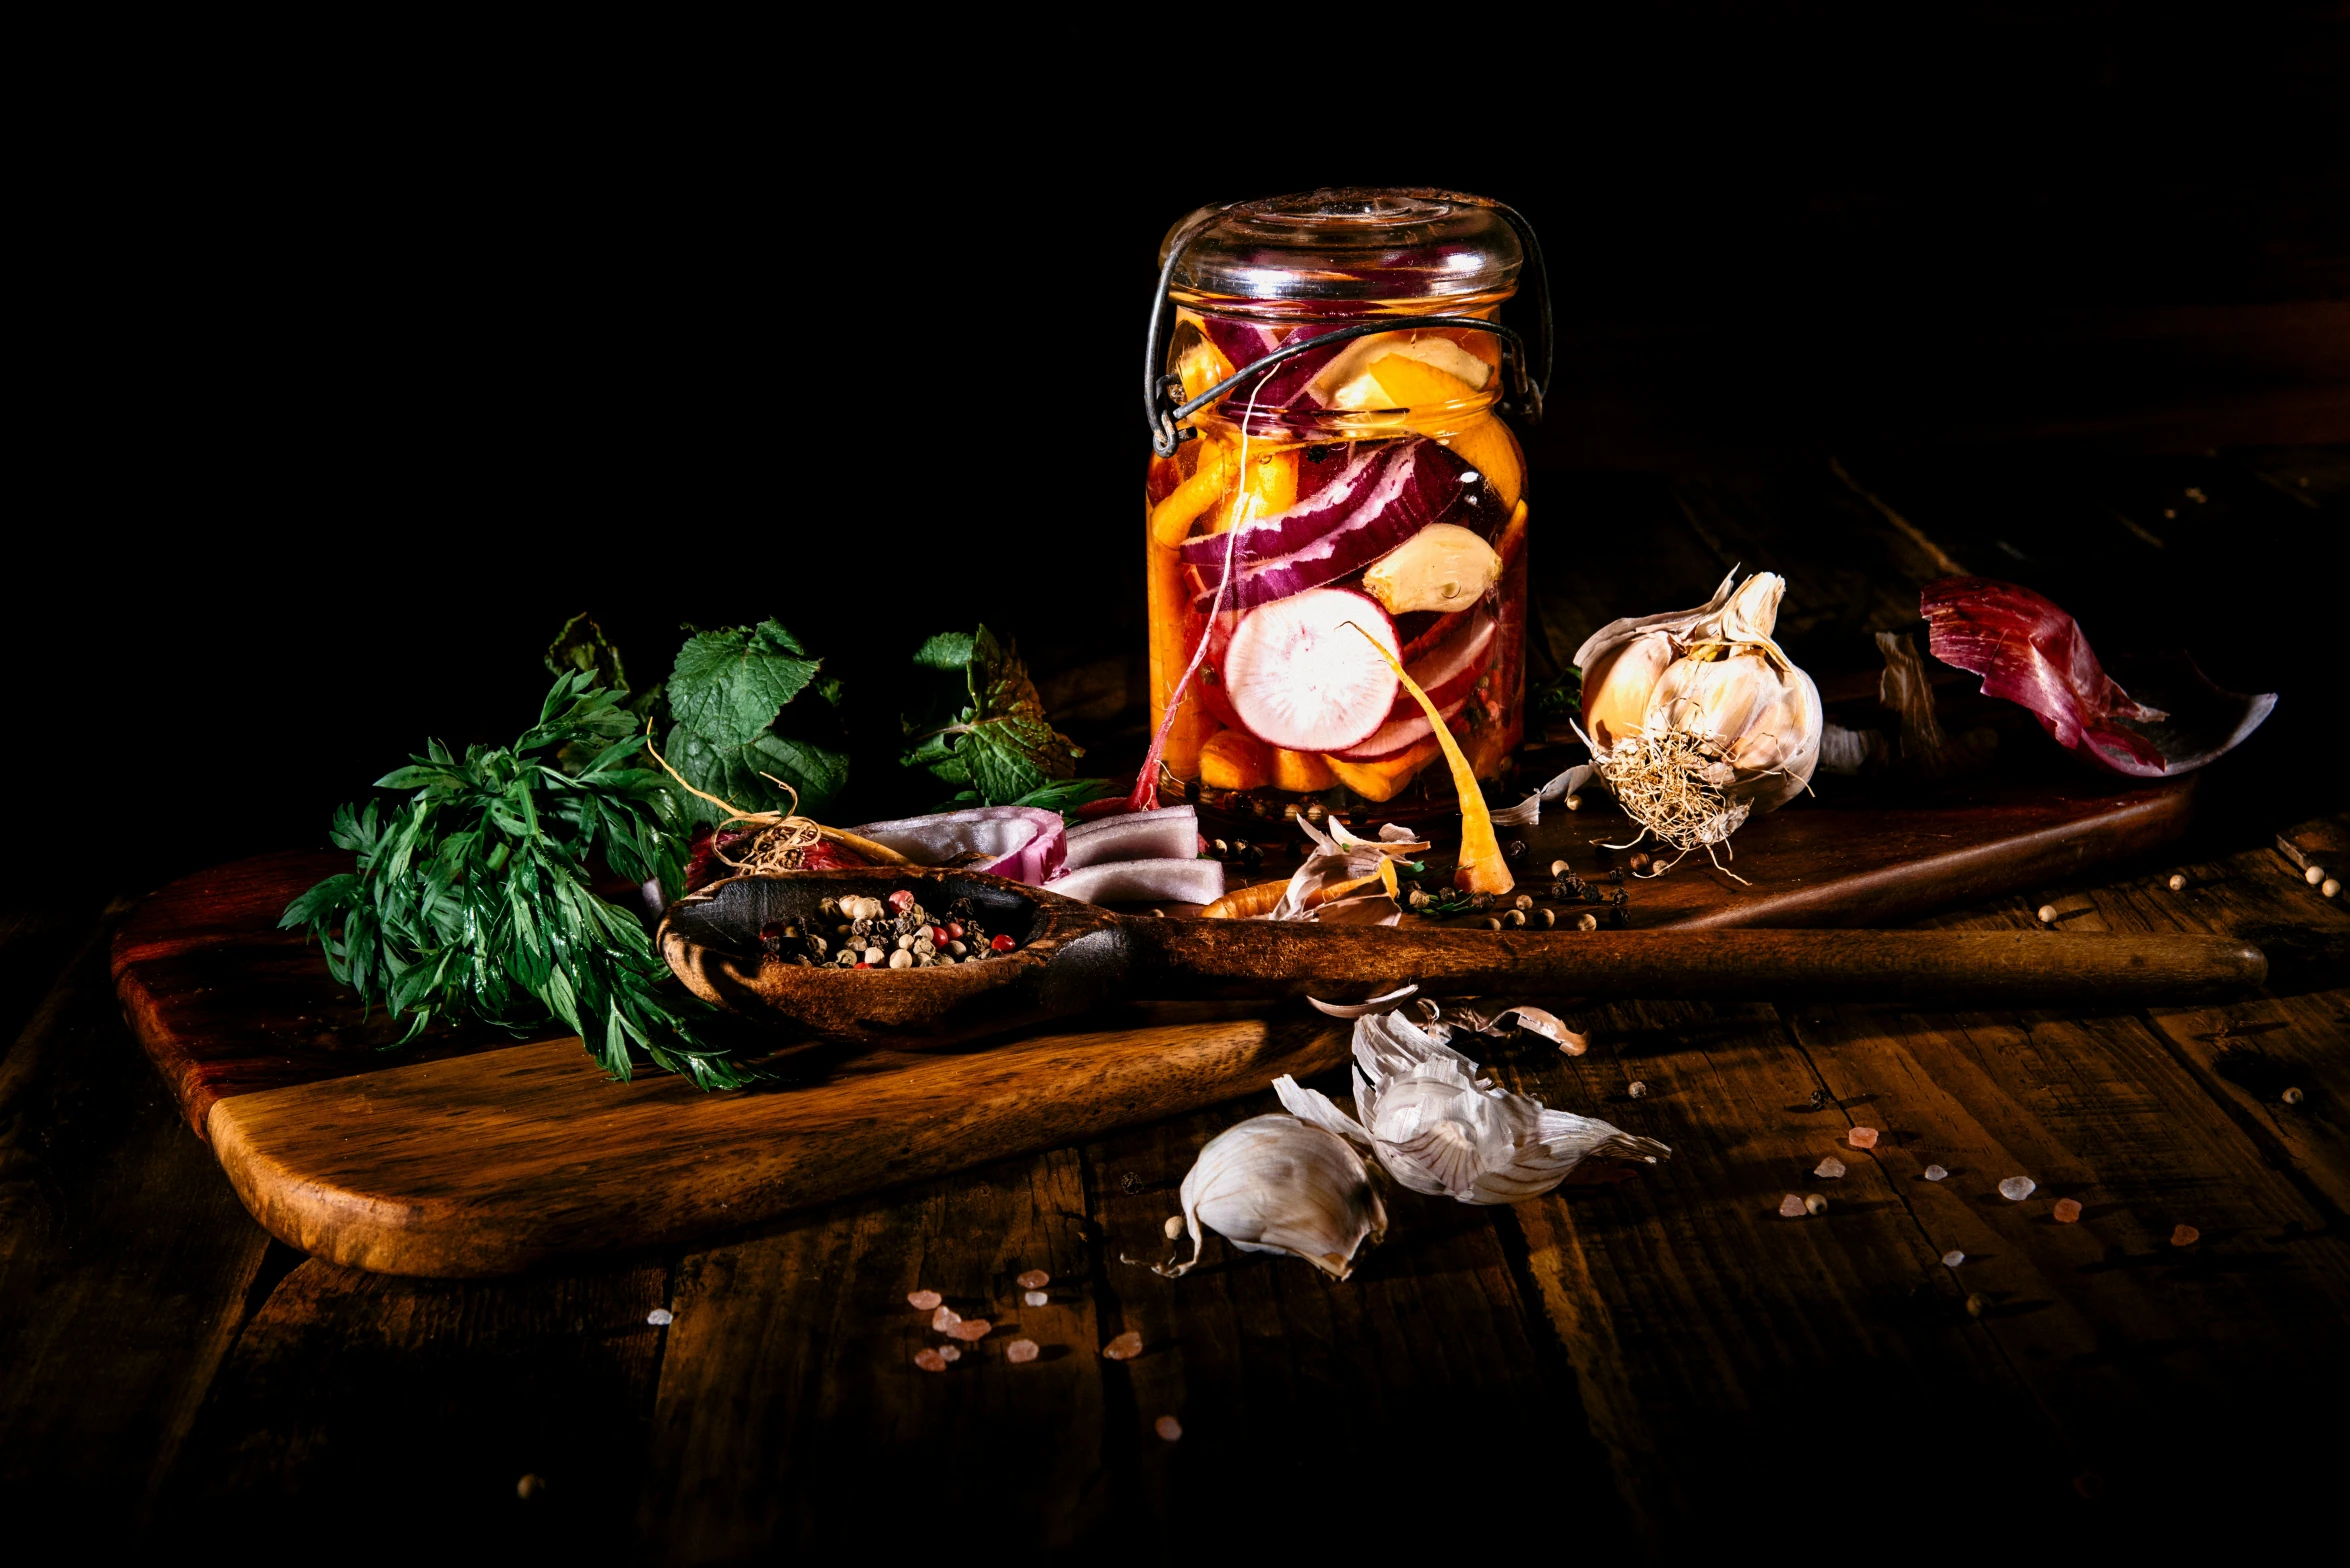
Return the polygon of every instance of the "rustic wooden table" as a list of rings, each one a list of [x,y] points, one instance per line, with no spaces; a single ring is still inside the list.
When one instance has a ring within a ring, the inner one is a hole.
[[[2350,992],[2292,980],[2230,1006],[2095,1015],[1921,1014],[1890,1007],[1637,1005],[1590,1011],[1588,1057],[1504,1053],[1503,1082],[1671,1143],[1675,1159],[1638,1181],[1489,1210],[1396,1194],[1389,1243],[1341,1285],[1294,1261],[1227,1252],[1178,1282],[1122,1260],[1154,1257],[1194,1150],[1270,1096],[830,1209],[705,1248],[499,1282],[406,1281],[308,1261],[255,1226],[119,1021],[105,960],[128,896],[21,904],[0,920],[0,1348],[0,1491],[12,1522],[71,1519],[83,1549],[187,1535],[206,1520],[368,1555],[414,1543],[720,1561],[821,1542],[899,1551],[932,1537],[968,1555],[1180,1557],[1285,1539],[1365,1553],[1424,1537],[1479,1551],[1525,1538],[1556,1554],[1668,1554],[1716,1539],[1993,1556],[2221,1531],[2258,1539],[2323,1506],[2340,1447],[2329,1431],[2350,1364]],[[1914,618],[1914,583],[1959,565],[2040,585],[2097,627],[2274,576],[2296,525],[2340,527],[2350,463],[2339,451],[1992,469],[1953,460],[1798,466],[1730,481],[1556,476],[1541,491],[1540,634],[1556,657],[1613,607],[1687,601],[1735,563],[1789,573],[1787,639],[1806,660]],[[2072,930],[2310,933],[2340,942],[2350,913],[2305,884],[2276,841],[2350,847],[2323,802],[2237,778],[2184,849],[2087,885],[2057,884],[1933,921],[1948,930],[2023,927],[2049,902]],[[990,1356],[933,1376],[911,1362],[930,1337],[903,1297],[925,1286],[1046,1346],[1027,1368]],[[2310,726],[2220,766],[2272,770]],[[1787,1191],[1829,1195],[1819,1218],[1779,1218]],[[1049,1271],[1048,1305],[1020,1307],[1016,1274]],[[1144,1353],[1113,1363],[1097,1348],[1132,1330]],[[1994,1191],[2015,1173],[2040,1184],[2023,1204]],[[1807,1174],[1831,1152],[1850,1168],[1835,1182]],[[1860,1124],[1884,1131],[1866,1154],[1844,1140]]]

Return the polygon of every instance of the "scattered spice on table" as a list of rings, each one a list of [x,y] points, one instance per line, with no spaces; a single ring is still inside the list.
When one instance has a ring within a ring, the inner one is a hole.
[[[1784,1196],[1776,1212],[1783,1217],[1794,1218],[1803,1217],[1809,1212],[1801,1195],[1790,1193]]]
[[[940,1351],[935,1349],[925,1349],[915,1354],[914,1361],[916,1366],[926,1371],[939,1372],[945,1370],[949,1363]]]
[[[1955,1269],[1964,1263],[1966,1255],[1961,1250],[1953,1249],[1942,1255],[1940,1261],[1946,1268]]]
[[[961,1316],[951,1308],[942,1305],[937,1308],[930,1325],[934,1331],[947,1332],[962,1321]]]
[[[1946,1179],[1949,1174],[1948,1169],[1937,1163],[1928,1165],[1922,1174],[1927,1181],[1939,1182]]]
[[[2069,1198],[2063,1198],[2056,1201],[2053,1207],[2053,1218],[2060,1223],[2070,1224],[2078,1221],[2082,1212],[2082,1205],[2076,1200]]]
[[[1179,1421],[1171,1415],[1162,1415],[1154,1422],[1154,1430],[1161,1439],[1170,1442],[1178,1441],[1183,1436],[1183,1430]]]
[[[2184,1224],[2176,1226],[2170,1238],[2170,1245],[2182,1248],[2194,1245],[2200,1238],[2200,1231],[2195,1227]]]
[[[674,1320],[672,1312],[665,1308],[656,1308],[648,1313],[646,1321],[650,1326],[662,1327],[671,1324]]]
[[[1037,1359],[1040,1347],[1032,1339],[1022,1338],[1009,1342],[1005,1347],[1004,1354],[1007,1361],[1016,1364],[1025,1364]]]
[[[1816,1216],[1825,1212],[1829,1206],[1829,1201],[1824,1195],[1816,1194],[1807,1195],[1803,1200],[1803,1206],[1809,1215]]]
[[[1038,1269],[1030,1269],[1018,1275],[1015,1282],[1025,1290],[1033,1291],[1041,1289],[1050,1282],[1051,1276],[1045,1271]]]
[[[1030,1290],[1023,1294],[1023,1304],[1032,1307],[1040,1307],[1048,1304],[1049,1298],[1046,1292],[1039,1290]]]
[[[2029,1177],[2018,1175],[2004,1179],[1997,1185],[2000,1195],[2014,1202],[2020,1202],[2030,1197],[2037,1187],[2037,1183]]]
[[[937,1291],[921,1289],[910,1293],[907,1297],[908,1304],[918,1310],[928,1311],[940,1307],[943,1299]]]
[[[1126,1360],[1140,1355],[1144,1347],[1140,1332],[1129,1330],[1118,1335],[1103,1348],[1101,1353],[1105,1358],[1113,1360]]]
[[[992,1329],[991,1321],[981,1318],[957,1321],[945,1330],[951,1337],[967,1342],[974,1342],[986,1336]]]
[[[1880,1134],[1877,1129],[1864,1126],[1855,1126],[1848,1130],[1846,1141],[1852,1147],[1863,1150],[1872,1149],[1878,1144]]]
[[[945,1361],[951,1363],[959,1360],[963,1353],[960,1348],[954,1345],[940,1346],[937,1353]]]
[[[1839,1179],[1847,1173],[1847,1167],[1836,1157],[1831,1155],[1824,1158],[1812,1172],[1814,1176],[1825,1179]]]

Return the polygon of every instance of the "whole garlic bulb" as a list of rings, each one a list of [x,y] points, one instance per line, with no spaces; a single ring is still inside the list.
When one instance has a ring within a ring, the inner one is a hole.
[[[1680,848],[1719,841],[1752,810],[1771,810],[1806,787],[1818,760],[1825,717],[1816,686],[1777,646],[1772,634],[1786,581],[1773,573],[1756,573],[1732,591],[1733,571],[1708,603],[1693,610],[1619,620],[1599,630],[1577,651],[1576,662],[1585,671],[1583,710],[1596,768],[1634,817]],[[1659,768],[1688,774],[1688,781],[1718,794],[1720,807],[1710,822],[1696,823],[1649,808],[1648,790],[1618,787],[1633,775],[1645,787]]]
[[[1200,1262],[1203,1223],[1243,1251],[1273,1251],[1301,1257],[1338,1279],[1347,1279],[1360,1244],[1384,1237],[1387,1216],[1364,1162],[1344,1138],[1288,1114],[1272,1113],[1243,1121],[1207,1143],[1180,1188],[1184,1227],[1193,1245],[1190,1259],[1158,1268],[1157,1273],[1178,1278]]]

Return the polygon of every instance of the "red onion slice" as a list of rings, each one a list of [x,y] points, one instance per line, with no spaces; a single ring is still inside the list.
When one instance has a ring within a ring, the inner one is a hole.
[[[2253,697],[2223,692],[2182,656],[2147,667],[2146,694],[2163,696],[2169,711],[2132,698],[2103,668],[2074,619],[2049,600],[2021,586],[1989,579],[1956,576],[1927,584],[1921,593],[1921,610],[1929,625],[1929,650],[1936,659],[1984,677],[1981,692],[2025,707],[2057,742],[2112,773],[2139,778],[2175,776],[2201,767],[2236,745],[2265,719],[2276,701],[2274,693]]]
[[[986,858],[967,864],[969,869],[1039,886],[1063,868],[1067,840],[1062,817],[1056,812],[1032,807],[998,806],[969,809],[867,824],[850,830],[900,852],[921,865],[943,865],[974,853]]]
[[[1208,904],[1225,895],[1224,865],[1220,862],[1196,857],[1106,862],[1067,872],[1045,885],[1048,891],[1086,902],[1175,902]]]
[[[1125,813],[1082,823],[1067,831],[1064,870],[1072,871],[1110,861],[1187,858],[1196,854],[1199,836],[1196,808],[1188,805]]]

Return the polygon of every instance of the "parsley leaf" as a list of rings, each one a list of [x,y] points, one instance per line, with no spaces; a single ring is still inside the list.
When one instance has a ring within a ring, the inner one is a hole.
[[[673,897],[683,890],[685,846],[672,791],[662,776],[637,764],[645,741],[620,689],[597,687],[593,664],[559,676],[534,726],[509,748],[471,747],[460,760],[438,741],[377,786],[414,793],[387,814],[378,800],[336,811],[331,840],[356,856],[356,872],[328,878],[293,901],[279,922],[317,937],[334,978],[410,1020],[409,1040],[436,1020],[486,1023],[522,1034],[559,1018],[613,1078],[628,1079],[634,1051],[706,1089],[737,1087],[759,1076],[704,1040],[707,1005],[663,992],[670,973],[638,917],[588,891],[595,859],[630,881],[658,880]]]

